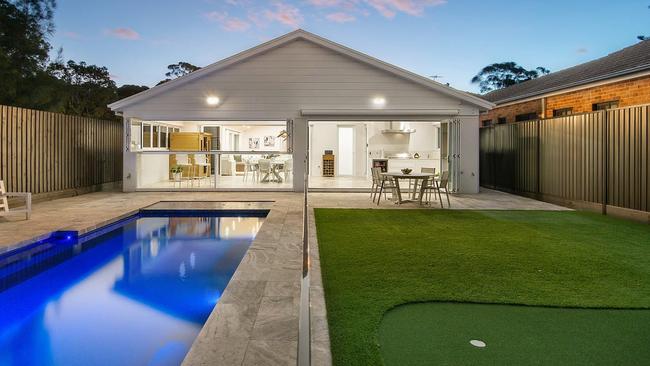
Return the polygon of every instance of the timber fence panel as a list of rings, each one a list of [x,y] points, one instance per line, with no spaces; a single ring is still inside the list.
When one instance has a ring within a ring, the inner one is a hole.
[[[122,153],[122,125],[120,121],[96,119],[8,106],[0,105],[0,179],[5,181],[8,191],[27,191],[38,194],[92,187],[102,184],[121,181]]]

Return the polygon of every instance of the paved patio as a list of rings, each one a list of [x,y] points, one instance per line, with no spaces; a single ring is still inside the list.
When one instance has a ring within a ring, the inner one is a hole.
[[[0,219],[0,252],[58,230],[75,230],[83,233],[130,215],[142,208],[163,201],[194,201],[193,206],[227,209],[258,208],[270,209],[269,214],[217,305],[193,345],[183,365],[294,365],[296,361],[302,250],[302,194],[281,192],[142,192],[135,193],[99,192],[34,204],[32,220],[26,221],[18,217]],[[396,205],[389,201],[384,201],[378,206],[372,203],[367,193],[311,193],[310,198],[310,249],[312,268],[310,289],[311,299],[312,365],[331,365],[329,338],[313,211],[315,207],[399,209],[418,208],[415,204]],[[517,196],[489,190],[476,195],[453,195],[451,205],[453,209],[566,210],[561,207]],[[168,204],[181,207],[185,204]],[[434,205],[429,209],[440,209]]]

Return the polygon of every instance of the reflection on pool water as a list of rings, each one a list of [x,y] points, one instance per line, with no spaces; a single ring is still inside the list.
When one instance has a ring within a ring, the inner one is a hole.
[[[218,300],[264,220],[264,217],[141,217],[96,238],[73,247],[79,253],[0,293],[0,365],[179,365]]]

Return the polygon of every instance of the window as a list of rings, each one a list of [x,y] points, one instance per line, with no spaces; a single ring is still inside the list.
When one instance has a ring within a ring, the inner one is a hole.
[[[160,136],[160,132],[161,126],[155,125],[153,127],[152,147],[156,148],[160,147],[160,142],[159,138]]]
[[[516,122],[533,120],[538,119],[538,117],[537,113],[533,112],[532,113],[528,113],[516,115],[515,120]]]
[[[488,120],[483,120],[482,122],[482,126],[484,127],[488,127],[492,126],[492,120],[490,119]]]
[[[498,124],[505,124],[506,122],[506,117],[499,117],[498,120]]]
[[[142,147],[145,148],[151,148],[152,146],[151,144],[152,128],[151,124],[143,123],[142,126],[143,133],[142,134]]]
[[[553,117],[559,117],[568,116],[572,115],[572,108],[563,108],[559,109],[554,109],[553,112]]]
[[[133,151],[138,150],[142,148],[142,123],[141,123],[137,121],[133,121],[131,124],[130,134],[131,136],[131,150]]]
[[[592,104],[592,111],[605,110],[609,109],[618,108],[618,101],[616,100],[614,101],[609,101],[597,103]]]
[[[161,126],[160,129],[160,147],[165,148],[169,147],[168,146],[168,127],[164,126]]]

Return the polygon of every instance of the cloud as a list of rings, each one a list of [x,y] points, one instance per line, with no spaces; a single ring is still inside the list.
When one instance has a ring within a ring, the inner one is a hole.
[[[340,23],[351,22],[357,19],[354,16],[347,13],[341,12],[337,12],[335,13],[331,13],[326,16],[326,20],[327,19],[334,22]]]
[[[414,16],[421,16],[427,7],[439,6],[445,4],[447,0],[364,0],[368,5],[376,10],[385,17],[392,18],[399,12]]]
[[[212,11],[214,12],[205,13],[204,17],[211,21],[218,22],[224,30],[232,32],[240,32],[245,31],[249,29],[251,25],[250,23],[242,19],[235,17],[229,16],[226,12],[222,12]]]
[[[278,22],[285,25],[295,28],[299,28],[302,23],[303,23],[304,19],[299,9],[292,5],[281,2],[274,2],[274,10],[267,10],[263,13],[267,19]]]
[[[368,8],[373,9],[386,18],[394,18],[399,12],[413,16],[421,16],[427,8],[445,4],[447,0],[307,0],[307,3],[315,7],[330,8],[339,8],[351,12],[357,12],[362,14],[366,14]]]
[[[105,34],[110,35],[109,36],[121,39],[128,40],[139,40],[141,36],[137,32],[130,28],[116,28],[114,29],[110,29],[106,31],[105,30]]]
[[[588,53],[588,49],[583,47],[576,49],[576,53],[580,54],[584,54]]]
[[[76,32],[70,31],[65,31],[61,34],[66,38],[73,39],[80,39],[82,38],[80,34]]]

